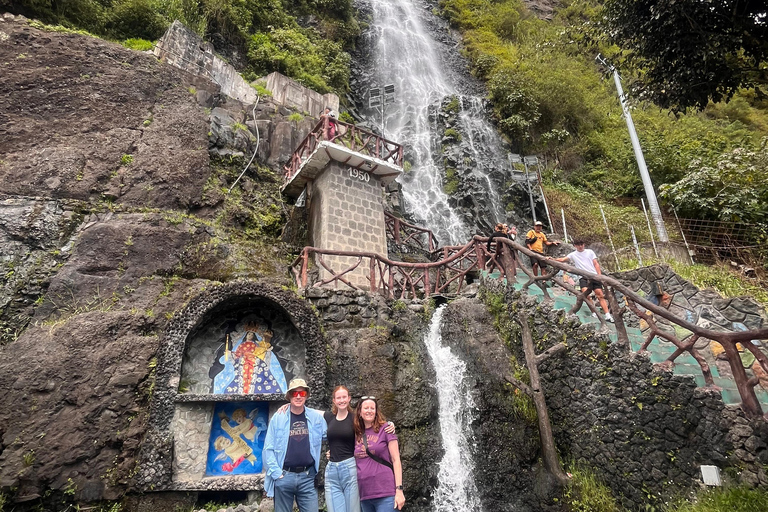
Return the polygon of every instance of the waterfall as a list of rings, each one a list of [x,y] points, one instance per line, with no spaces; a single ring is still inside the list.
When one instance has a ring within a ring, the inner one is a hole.
[[[482,510],[473,477],[474,467],[472,453],[472,444],[469,438],[473,418],[474,404],[471,392],[466,381],[466,364],[442,344],[440,329],[445,306],[440,306],[433,315],[425,343],[429,355],[436,371],[436,384],[439,406],[439,419],[442,444],[445,453],[439,465],[437,489],[434,494],[434,512],[475,511]]]
[[[499,191],[510,169],[503,143],[484,113],[482,97],[462,93],[471,78],[444,65],[445,56],[459,51],[443,42],[437,42],[425,25],[436,18],[420,0],[370,0],[372,22],[366,35],[372,42],[372,74],[377,85],[394,84],[396,89],[394,103],[386,107],[383,124],[386,137],[406,145],[406,156],[412,169],[399,179],[408,210],[420,224],[432,230],[442,245],[464,244],[471,235],[485,231],[488,225],[504,220],[505,214]],[[467,140],[462,143],[463,159],[472,169],[468,178],[471,189],[455,199],[452,203],[470,204],[470,211],[461,212],[451,204],[451,200],[443,190],[443,166],[438,122],[430,122],[430,110],[433,115],[443,98],[456,95],[461,99],[460,126]]]

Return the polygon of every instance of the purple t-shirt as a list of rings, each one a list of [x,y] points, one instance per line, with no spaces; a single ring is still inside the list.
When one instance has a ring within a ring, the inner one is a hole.
[[[355,448],[355,454],[359,492],[361,500],[373,499],[395,495],[395,480],[393,470],[386,466],[375,461],[368,456],[362,441],[356,441]],[[386,433],[383,424],[377,434],[373,428],[366,429],[365,433],[368,443],[368,448],[372,453],[385,460],[391,462],[388,446],[389,441],[397,441],[397,435]]]

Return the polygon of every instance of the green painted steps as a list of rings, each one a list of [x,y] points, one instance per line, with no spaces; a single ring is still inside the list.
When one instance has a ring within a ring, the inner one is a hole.
[[[692,376],[699,387],[704,387],[706,383],[699,366],[695,359],[687,352],[677,357],[675,361],[674,374],[679,375]],[[710,368],[715,384],[722,388],[721,395],[725,404],[740,404],[741,399],[733,379],[721,377],[715,365],[710,364]],[[661,343],[658,338],[653,340],[647,349],[652,363],[660,363],[666,361],[677,348],[672,344],[667,342]],[[554,309],[569,311],[576,304],[576,297],[562,289],[549,287],[548,292],[553,300],[552,305]],[[647,336],[639,328],[631,327],[626,327],[627,333],[633,351],[639,351]],[[600,325],[599,320],[591,316],[591,312],[586,305],[582,305],[576,315],[582,323],[595,325],[597,329]],[[768,392],[759,387],[755,387],[757,397],[764,411],[768,411]],[[515,290],[520,291],[529,278],[526,274],[518,270],[515,281],[511,284]],[[543,298],[543,291],[536,285],[531,285],[527,290],[527,294],[536,297],[540,302]],[[490,273],[483,271],[483,277],[499,278],[501,274],[497,271]],[[617,335],[614,328],[610,328],[609,337],[612,341],[617,342]]]

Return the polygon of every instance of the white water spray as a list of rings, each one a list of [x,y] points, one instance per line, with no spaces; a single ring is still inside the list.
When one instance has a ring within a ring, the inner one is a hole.
[[[429,355],[436,370],[439,408],[439,419],[442,442],[445,453],[439,465],[437,489],[434,494],[434,512],[477,511],[482,510],[474,480],[474,467],[472,455],[472,444],[468,436],[473,418],[474,403],[471,392],[466,381],[466,364],[451,352],[449,348],[442,345],[440,329],[445,306],[440,306],[433,315],[425,344]]]
[[[460,96],[463,111],[460,116],[460,126],[471,140],[465,151],[465,157],[470,159],[475,167],[471,178],[480,190],[481,197],[472,198],[476,203],[484,206],[486,221],[492,225],[504,218],[504,209],[497,189],[487,172],[491,166],[503,171],[508,169],[505,153],[497,158],[489,155],[487,144],[497,146],[489,149],[498,153],[503,151],[503,143],[481,111],[483,100],[478,97],[461,96],[455,81],[443,67],[436,43],[422,22],[423,17],[434,16],[417,0],[370,0],[373,11],[372,35],[376,42],[374,62],[378,84],[395,84],[395,103],[387,107],[384,125],[385,134],[388,138],[408,145],[412,170],[402,177],[403,193],[410,212],[418,222],[432,230],[443,245],[461,244],[478,231],[473,219],[463,220],[451,206],[448,197],[443,190],[442,166],[440,143],[436,123],[430,123],[430,108],[435,109],[446,96]],[[489,165],[489,160],[495,160],[494,164]]]

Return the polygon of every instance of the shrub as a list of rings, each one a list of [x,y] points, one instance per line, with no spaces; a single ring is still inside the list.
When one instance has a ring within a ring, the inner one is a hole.
[[[131,38],[123,41],[122,45],[130,49],[141,51],[149,51],[153,49],[154,45],[152,42],[144,39]]]

